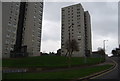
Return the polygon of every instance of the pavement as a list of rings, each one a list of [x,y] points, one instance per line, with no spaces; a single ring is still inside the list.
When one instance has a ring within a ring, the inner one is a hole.
[[[105,81],[103,80],[110,81],[120,81],[120,57],[110,57],[112,58],[107,58],[107,62],[112,62],[110,63],[114,62],[116,66],[111,70],[104,73],[97,75],[99,76],[95,76],[89,79],[92,79],[88,81]]]

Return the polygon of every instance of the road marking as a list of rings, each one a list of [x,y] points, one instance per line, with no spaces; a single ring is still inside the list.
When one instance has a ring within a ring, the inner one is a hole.
[[[90,79],[94,79],[101,76],[106,74],[116,69],[118,65],[115,61],[111,59],[115,64],[115,67],[109,71],[106,72],[96,76],[90,78]]]

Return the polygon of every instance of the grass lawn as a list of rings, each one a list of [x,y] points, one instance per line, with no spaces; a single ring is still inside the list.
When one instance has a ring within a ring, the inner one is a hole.
[[[21,58],[7,59],[3,59],[2,62],[2,66],[5,67],[45,67],[49,68],[54,67],[64,67],[68,66],[68,64],[67,59],[69,59],[63,56],[38,56],[36,57],[31,57]],[[84,58],[82,57],[72,57],[71,60],[71,64],[72,66],[79,65],[85,65]],[[100,61],[100,59],[103,60],[103,58],[87,58],[87,63],[85,64],[93,64],[101,62]]]
[[[48,72],[34,73],[8,73],[4,74],[3,72],[3,79],[70,79],[74,79],[86,76],[100,71],[110,68],[112,65],[101,65],[103,66],[99,66],[87,68],[78,69],[68,70],[56,72]],[[60,80],[62,81],[64,80]]]

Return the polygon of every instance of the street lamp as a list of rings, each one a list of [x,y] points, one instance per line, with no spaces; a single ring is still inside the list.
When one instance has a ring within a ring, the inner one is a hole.
[[[103,49],[105,54],[104,55],[104,62],[106,58],[105,53],[106,55],[105,50],[105,45],[106,41],[109,41],[107,40],[103,40]]]
[[[103,40],[103,49],[105,52],[105,45],[106,41],[109,41],[107,40]]]

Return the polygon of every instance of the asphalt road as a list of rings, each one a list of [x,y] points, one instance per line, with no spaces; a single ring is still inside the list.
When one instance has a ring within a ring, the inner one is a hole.
[[[114,69],[110,71],[100,75],[94,78],[92,78],[94,79],[90,81],[105,81],[103,80],[108,81],[120,81],[120,57],[111,57],[109,60],[108,58],[107,61],[110,62],[110,59],[111,59],[115,62],[116,62],[116,67]]]

